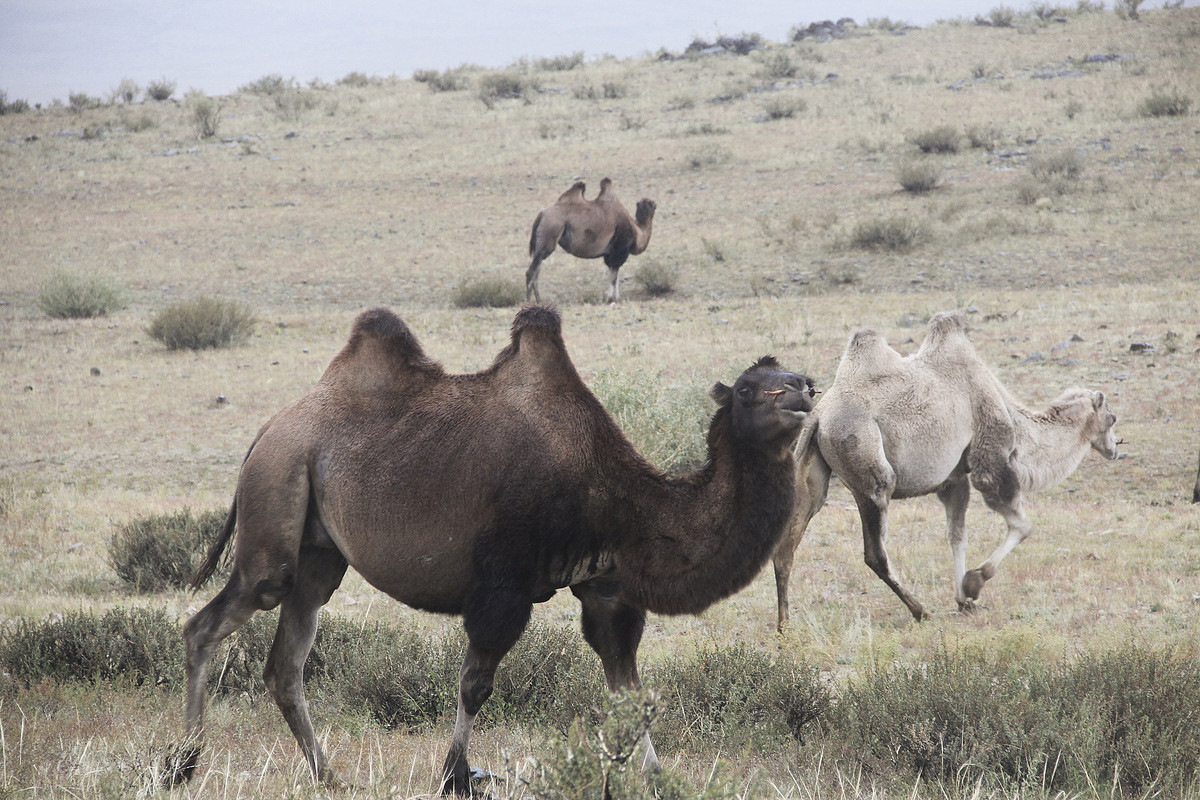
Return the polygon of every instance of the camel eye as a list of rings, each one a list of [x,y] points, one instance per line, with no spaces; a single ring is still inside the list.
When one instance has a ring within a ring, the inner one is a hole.
[[[749,385],[744,385],[739,387],[737,391],[739,397],[743,399],[749,398],[753,394],[753,390]]]

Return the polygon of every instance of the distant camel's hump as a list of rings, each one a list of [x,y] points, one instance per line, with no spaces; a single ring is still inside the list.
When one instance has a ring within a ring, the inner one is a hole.
[[[578,181],[573,185],[559,197],[558,202],[580,202],[584,200],[584,195],[586,188],[584,181]]]

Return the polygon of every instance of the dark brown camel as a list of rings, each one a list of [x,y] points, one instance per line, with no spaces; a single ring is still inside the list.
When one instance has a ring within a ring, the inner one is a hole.
[[[533,299],[539,302],[538,277],[542,262],[559,246],[572,255],[587,259],[603,257],[609,270],[610,286],[605,295],[613,302],[619,301],[619,270],[629,256],[643,253],[649,244],[656,205],[651,199],[641,199],[636,206],[636,217],[629,214],[611,189],[611,178],[602,179],[599,195],[592,201],[584,199],[585,183],[578,182],[560,196],[555,204],[541,211],[533,224],[530,240],[531,263],[526,274],[527,300]]]
[[[471,793],[467,749],[475,716],[492,691],[494,670],[525,629],[533,604],[568,586],[581,603],[583,636],[600,656],[610,689],[639,686],[636,655],[647,611],[664,614],[696,613],[745,586],[766,562],[792,516],[794,486],[793,443],[812,404],[812,383],[764,356],[730,387],[717,383],[711,392],[719,407],[708,430],[708,463],[690,476],[666,477],[640,456],[579,377],[565,349],[556,311],[528,306],[515,317],[510,342],[489,368],[476,374],[449,375],[425,354],[407,326],[389,310],[375,309],[358,316],[347,344],[308,394],[273,417],[259,432],[243,464],[229,519],[195,581],[208,579],[237,527],[232,575],[222,591],[186,624],[186,744],[170,766],[175,783],[192,777],[200,754],[206,680],[214,647],[258,610],[283,606],[263,677],[318,780],[336,783],[309,719],[301,673],[314,639],[317,616],[351,565],[378,589],[417,609],[462,615],[469,645],[462,666],[456,725],[443,773],[442,792]],[[647,736],[643,767],[656,768],[657,758]]]
[[[922,606],[901,584],[891,568],[886,546],[889,502],[935,493],[945,508],[958,608],[970,612],[984,585],[1007,554],[1029,535],[1032,525],[1024,511],[1024,498],[1070,477],[1090,449],[1111,460],[1119,457],[1115,421],[1102,392],[1079,388],[1065,390],[1045,411],[1032,411],[1017,403],[981,360],[967,336],[965,316],[957,312],[941,312],[930,319],[928,335],[916,354],[902,358],[877,332],[866,328],[851,335],[831,386],[800,435],[796,448],[797,474],[796,520],[774,554],[778,601],[777,624],[781,630],[788,619],[788,585],[794,552],[809,522],[824,503],[831,473],[838,476],[854,496],[862,521],[865,563],[892,589],[918,621],[927,615]],[[1004,516],[1008,531],[1005,539],[979,567],[967,571],[965,518],[972,484],[979,490],[989,508]]]

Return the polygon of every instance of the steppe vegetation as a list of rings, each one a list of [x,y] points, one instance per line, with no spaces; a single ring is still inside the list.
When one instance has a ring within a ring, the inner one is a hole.
[[[911,591],[928,600],[934,619],[918,625],[862,563],[859,522],[850,497],[837,487],[796,553],[790,630],[776,636],[771,574],[699,617],[650,619],[641,651],[649,694],[620,698],[608,719],[596,660],[579,639],[577,605],[566,592],[536,610],[526,649],[511,655],[473,751],[496,797],[564,797],[606,781],[624,798],[650,790],[624,767],[625,748],[649,721],[667,772],[656,786],[662,797],[1199,797],[1200,505],[1189,504],[1200,440],[1200,125],[1200,9],[1082,1],[1072,6],[1035,5],[916,29],[889,19],[861,21],[826,40],[795,31],[749,33],[624,60],[553,52],[491,71],[469,65],[402,78],[351,74],[329,83],[265,75],[228,97],[176,96],[174,81],[122,82],[106,101],[80,92],[44,109],[0,92],[0,364],[4,365],[0,463],[0,797],[149,797],[182,722],[180,626],[213,592],[178,589],[184,559],[228,504],[244,452],[261,424],[314,383],[364,307],[391,306],[449,371],[483,369],[504,343],[521,291],[532,217],[578,179],[658,201],[654,241],[625,271],[621,305],[603,305],[604,266],[557,253],[542,268],[541,293],[562,310],[566,343],[579,369],[641,449],[665,469],[688,470],[702,457],[709,388],[768,352],[827,387],[849,331],[870,325],[910,352],[932,312],[965,309],[976,349],[1020,400],[1038,406],[1072,383],[1105,391],[1127,445],[1116,464],[1089,455],[1075,476],[1036,499],[1034,532],[987,587],[977,614],[956,615],[940,505],[930,497],[893,505],[889,549]],[[456,622],[403,609],[350,574],[327,607],[310,670],[312,709],[335,768],[356,785],[344,797],[409,797],[432,793],[448,736],[461,633]],[[208,752],[195,783],[160,797],[322,797],[259,679],[272,619],[263,613],[219,655]],[[239,335],[200,348],[174,347],[150,331],[199,297],[237,314]],[[1003,532],[1003,522],[975,501],[967,517],[978,562]],[[74,314],[67,289],[101,300]]]

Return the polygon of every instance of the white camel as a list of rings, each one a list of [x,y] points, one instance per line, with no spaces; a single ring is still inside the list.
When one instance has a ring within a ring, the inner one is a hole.
[[[778,624],[781,630],[788,619],[788,583],[795,550],[809,522],[825,501],[831,472],[840,478],[856,500],[863,528],[865,563],[895,592],[918,621],[928,616],[919,602],[902,587],[891,568],[885,546],[888,532],[887,512],[890,501],[936,493],[946,510],[948,540],[953,555],[956,598],[960,611],[972,611],[985,582],[993,577],[999,564],[1030,532],[1032,526],[1023,509],[1023,497],[1055,485],[1073,473],[1091,447],[1109,460],[1118,458],[1115,417],[1107,408],[1103,392],[1076,388],[1065,391],[1043,411],[1032,411],[1017,403],[980,359],[967,335],[965,317],[956,312],[941,312],[930,320],[928,334],[916,354],[905,357],[893,350],[879,333],[865,328],[852,334],[830,388],[809,418],[796,445],[797,507],[793,524],[774,554],[778,601]],[[983,563],[967,572],[965,517],[972,483],[990,508],[1004,516],[1008,535]]]

